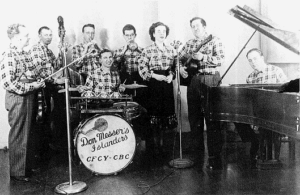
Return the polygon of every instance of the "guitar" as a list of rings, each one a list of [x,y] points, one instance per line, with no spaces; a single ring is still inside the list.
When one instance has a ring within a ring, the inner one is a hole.
[[[192,56],[191,54],[189,58],[185,58],[181,59],[181,61],[184,67],[186,67],[186,70],[188,74],[188,76],[187,78],[183,78],[180,74],[180,85],[187,86],[189,86],[192,78],[194,78],[192,77],[198,73],[199,65],[200,67],[199,61],[192,58]],[[202,47],[203,46],[212,40],[212,35],[210,35],[205,39],[204,39],[202,43],[197,47],[193,53],[197,53]]]

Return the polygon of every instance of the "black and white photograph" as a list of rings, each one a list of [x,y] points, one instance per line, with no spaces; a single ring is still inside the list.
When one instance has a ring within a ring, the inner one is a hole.
[[[238,195],[242,194],[295,195],[300,194],[300,94],[299,90],[300,76],[300,8],[298,0],[172,0],[51,0],[4,0],[1,4],[0,53],[0,195],[98,194],[113,195],[156,195],[163,194],[190,195],[207,194]]]

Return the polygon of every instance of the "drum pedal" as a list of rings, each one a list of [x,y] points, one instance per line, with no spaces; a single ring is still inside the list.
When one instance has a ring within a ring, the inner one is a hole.
[[[94,176],[98,176],[101,175],[95,172],[93,172],[92,175]]]

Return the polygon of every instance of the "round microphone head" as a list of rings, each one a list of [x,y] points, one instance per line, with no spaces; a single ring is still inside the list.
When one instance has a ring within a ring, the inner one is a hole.
[[[58,23],[63,23],[63,17],[62,16],[58,16],[57,21],[58,19]]]
[[[136,43],[135,42],[131,42],[129,45],[130,50],[134,50],[138,47]]]

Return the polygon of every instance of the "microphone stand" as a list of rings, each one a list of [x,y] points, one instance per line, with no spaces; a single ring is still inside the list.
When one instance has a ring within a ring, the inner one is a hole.
[[[70,129],[71,131],[70,122],[70,104],[69,85],[69,76],[66,63],[66,55],[65,50],[63,44],[62,45],[61,52],[63,53],[62,58],[63,56],[63,62],[65,74],[65,85],[66,109],[67,127],[68,147],[69,170],[69,182],[62,183],[58,185],[54,188],[56,193],[65,194],[72,194],[81,192],[87,189],[87,185],[85,182],[77,181],[73,181],[72,176],[72,161],[71,142],[71,136]],[[60,30],[60,36],[62,40],[63,38],[61,31]]]
[[[169,164],[171,167],[178,168],[187,168],[193,166],[194,162],[189,159],[183,159],[182,154],[182,129],[181,110],[181,99],[180,80],[180,71],[178,49],[179,47],[182,43],[179,41],[175,41],[171,44],[176,50],[177,55],[176,70],[176,78],[178,87],[177,92],[177,111],[178,121],[178,125],[177,127],[179,131],[180,153],[180,158],[174,159],[169,162]]]

